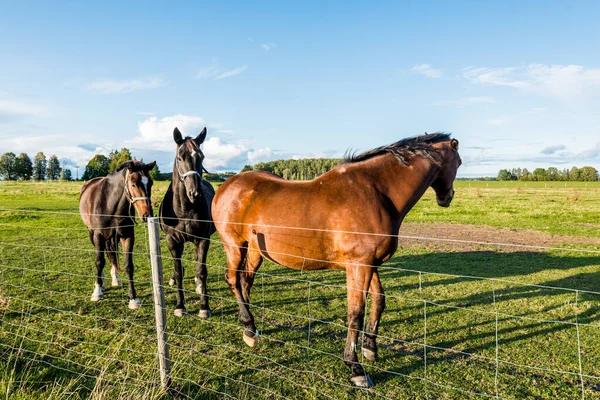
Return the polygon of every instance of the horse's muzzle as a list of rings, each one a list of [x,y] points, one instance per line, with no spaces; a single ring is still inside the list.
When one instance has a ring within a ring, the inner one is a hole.
[[[449,207],[453,199],[455,192],[453,189],[452,192],[443,199],[440,199],[440,198],[436,196],[436,199],[439,206],[444,207]]]

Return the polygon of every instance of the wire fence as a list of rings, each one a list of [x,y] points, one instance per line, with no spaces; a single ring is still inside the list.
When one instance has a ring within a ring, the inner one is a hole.
[[[409,242],[472,245],[475,251],[431,251],[405,247],[404,254],[379,267],[387,302],[378,336],[379,360],[371,363],[359,356],[377,386],[369,390],[354,388],[349,381],[350,372],[342,360],[346,328],[346,275],[338,271],[294,271],[266,262],[256,274],[250,307],[261,335],[255,348],[246,347],[242,340],[243,326],[237,321],[238,305],[223,279],[227,263],[220,238],[213,234],[207,264],[209,272],[208,291],[213,317],[205,319],[196,316],[200,302],[188,271],[184,292],[189,315],[183,318],[174,317],[175,289],[164,284],[171,363],[172,395],[183,398],[370,398],[512,398],[517,397],[600,398],[600,292],[592,290],[600,277],[599,249],[579,247],[550,247],[472,240],[396,235],[401,245]],[[90,302],[95,280],[94,250],[77,212],[30,211],[1,209],[0,214],[0,340],[0,389],[8,394],[20,391],[43,391],[56,397],[162,398],[158,365],[147,225],[135,225],[136,241],[134,250],[135,284],[143,307],[129,311],[127,285],[106,289],[103,302]],[[163,244],[162,257],[167,282],[174,261]],[[196,270],[189,243],[182,260],[185,270]],[[367,238],[371,233],[345,232]],[[270,226],[274,229],[307,230]]]

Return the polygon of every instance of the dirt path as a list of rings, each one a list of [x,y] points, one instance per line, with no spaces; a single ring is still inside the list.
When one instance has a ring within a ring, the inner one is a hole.
[[[600,239],[594,238],[575,237],[554,235],[532,230],[520,230],[477,225],[469,225],[445,223],[409,223],[402,223],[399,236],[412,236],[431,239],[445,239],[474,242],[500,243],[527,246],[562,247],[579,244],[596,245],[600,251]],[[439,251],[467,251],[480,250],[492,248],[508,252],[523,251],[524,247],[508,246],[491,246],[478,243],[470,243],[434,240],[401,238],[399,240],[400,246],[406,248],[421,248]],[[527,248],[528,252],[536,249]]]

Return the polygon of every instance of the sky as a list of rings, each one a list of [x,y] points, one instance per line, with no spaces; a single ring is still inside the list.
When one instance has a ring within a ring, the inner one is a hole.
[[[569,167],[591,165],[600,171],[600,2],[510,1],[495,2],[395,1],[156,2],[152,1],[38,2],[0,0],[0,152],[57,155],[68,168],[80,167],[79,176],[93,155],[128,147],[137,159],[156,160],[162,173],[172,170],[175,147],[171,133],[176,125],[185,135],[196,136],[205,125],[209,133],[203,147],[208,171],[239,171],[244,165],[278,159],[314,157],[341,157],[347,150],[362,151],[426,132],[447,131],[459,140],[462,163],[458,177],[495,176],[501,168]]]

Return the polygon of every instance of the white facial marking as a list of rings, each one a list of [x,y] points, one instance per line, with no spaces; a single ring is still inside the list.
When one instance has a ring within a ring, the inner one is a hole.
[[[144,184],[144,188],[147,189],[147,186],[149,181],[148,177],[144,176],[143,175],[141,179],[143,186]]]

